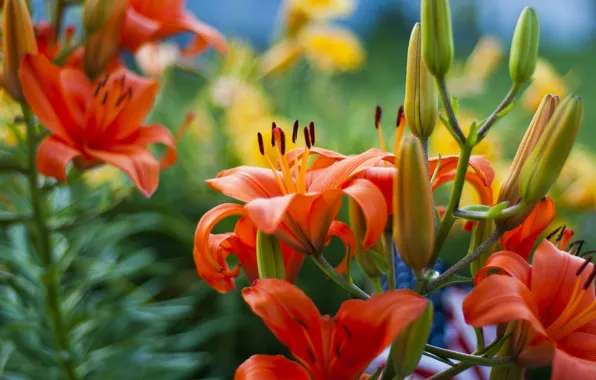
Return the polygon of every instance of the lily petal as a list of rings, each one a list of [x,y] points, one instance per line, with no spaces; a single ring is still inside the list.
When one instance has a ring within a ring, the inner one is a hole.
[[[368,364],[376,357],[390,344],[403,328],[422,314],[427,306],[427,300],[420,296],[408,290],[397,290],[382,293],[371,297],[368,301],[356,300],[349,300],[343,303],[335,317],[334,332],[330,344],[329,351],[331,355],[328,372],[331,379],[358,379]]]
[[[480,327],[505,323],[516,320],[527,320],[538,334],[546,336],[544,328],[537,316],[538,310],[531,293],[527,286],[520,281],[512,277],[501,275],[493,275],[480,282],[465,299],[463,303],[463,312],[467,323],[475,327]]]
[[[492,254],[486,262],[483,268],[480,269],[476,275],[475,280],[475,284],[477,285],[489,275],[489,272],[495,271],[499,274],[505,274],[518,280],[530,287],[530,282],[532,267],[521,256],[514,252],[506,251],[503,251]]]
[[[81,152],[75,149],[55,136],[49,136],[44,139],[39,146],[37,154],[37,170],[42,174],[49,177],[53,177],[63,182],[67,182],[66,169],[69,163],[76,157],[80,156]]]
[[[551,198],[547,197],[537,203],[533,210],[521,225],[510,231],[505,232],[499,242],[500,245],[503,250],[512,251],[517,253],[527,261],[538,238],[551,223],[555,216],[555,207],[554,202]]]
[[[483,156],[470,156],[469,165],[486,186],[490,186],[494,179],[495,173],[489,161]],[[440,166],[437,173],[437,177],[449,172],[456,170],[459,160],[459,156],[455,155],[450,155],[448,156],[442,156],[440,162]],[[436,166],[439,162],[438,157],[433,157],[428,160],[429,168],[429,179],[436,170]]]
[[[331,189],[324,192],[312,203],[308,218],[309,238],[311,243],[317,252],[321,252],[325,245],[329,233],[329,229],[334,219],[339,212],[342,201],[342,191],[339,189]]]
[[[212,45],[219,53],[224,54],[228,51],[228,45],[224,36],[217,30],[211,26],[199,20],[191,14],[186,11],[176,25],[180,28],[180,32],[190,32],[196,34],[193,40],[183,51],[183,55],[189,57],[202,53]]]
[[[480,199],[481,204],[488,205],[493,205],[493,193],[492,189],[489,184],[487,186],[482,178],[478,176],[476,172],[467,172],[465,178],[466,181],[474,187]],[[456,171],[452,169],[452,171],[444,173],[436,177],[435,181],[432,185],[433,191],[445,183],[453,180],[456,175]]]
[[[157,21],[144,16],[137,12],[134,8],[129,6],[127,10],[125,22],[122,34],[122,45],[134,52],[140,48],[145,43],[153,40],[153,36],[159,31],[160,25]]]
[[[281,355],[272,356],[266,355],[253,355],[240,366],[235,372],[234,380],[310,380],[311,378],[307,371],[299,364],[286,358]]]
[[[343,242],[346,253],[341,263],[336,267],[336,271],[341,274],[344,274],[348,270],[347,265],[349,256],[353,256],[355,250],[356,244],[356,240],[354,235],[351,229],[346,224],[336,220],[333,221],[329,230],[329,239],[333,236],[337,237]]]
[[[226,293],[235,289],[234,279],[239,275],[239,268],[230,269],[227,264],[226,259],[227,255],[233,250],[240,251],[238,248],[240,245],[236,237],[232,234],[228,234],[209,235],[209,249],[207,253],[201,252],[195,247],[193,251],[193,255],[198,274],[213,288],[221,293]],[[214,260],[218,265],[216,266],[211,265]]]
[[[554,354],[551,380],[583,379],[596,379],[596,361],[579,358],[568,353],[561,349],[557,349]]]
[[[316,307],[310,299],[298,288],[286,281],[273,279],[259,279],[250,287],[242,289],[242,295],[255,314],[259,316],[278,339],[282,343],[288,347],[292,353],[307,369],[316,368],[317,358],[323,358],[322,346],[323,347],[321,324],[321,317]]]
[[[124,171],[144,196],[149,197],[154,193],[158,186],[160,165],[148,150],[136,147],[123,147],[120,149],[115,149],[111,151],[101,151],[87,148],[84,152],[88,155],[112,165]]]
[[[139,129],[138,133],[131,142],[133,144],[143,148],[149,145],[158,143],[166,146],[167,150],[160,161],[160,168],[165,169],[174,164],[177,160],[177,152],[174,139],[169,129],[161,125],[149,125]]]
[[[255,199],[262,198],[271,198],[283,195],[279,186],[271,169],[262,168],[247,166],[241,166],[232,169],[221,171],[216,178],[205,181],[209,186],[225,195],[243,202],[249,202]],[[279,172],[279,176],[283,175]]]
[[[588,278],[593,267],[590,263],[580,276],[576,276],[577,269],[586,261],[581,258],[569,254],[556,248],[551,242],[545,240],[537,247],[532,263],[532,272],[531,289],[543,322],[547,326],[554,322],[565,309],[569,302],[577,280],[583,285]],[[594,287],[589,286],[578,308],[578,313],[585,309],[595,298]]]
[[[364,170],[360,177],[371,182],[380,190],[384,197],[386,202],[388,215],[393,214],[393,190],[396,174],[397,176],[397,170],[392,167],[377,167]]]
[[[366,231],[362,243],[363,248],[367,248],[375,244],[381,236],[386,227],[388,211],[383,193],[372,182],[362,179],[356,179],[351,182],[342,191],[354,200],[360,206],[366,223]]]

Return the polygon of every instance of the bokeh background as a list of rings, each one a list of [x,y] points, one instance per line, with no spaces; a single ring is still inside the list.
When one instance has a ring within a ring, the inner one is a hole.
[[[255,133],[268,130],[273,120],[286,127],[298,118],[303,124],[314,120],[318,129],[317,144],[346,154],[380,146],[373,123],[374,109],[379,104],[384,110],[383,129],[387,140],[393,137],[395,112],[403,102],[407,45],[411,28],[420,16],[418,0],[355,0],[357,8],[347,17],[330,21],[356,34],[363,53],[348,50],[347,70],[329,70],[317,64],[317,57],[300,61],[283,72],[260,76],[254,63],[279,40],[283,21],[283,4],[278,0],[188,0],[188,6],[200,19],[218,28],[232,43],[231,53],[223,58],[210,53],[196,61],[164,60],[172,65],[154,68],[163,87],[151,118],[177,131],[189,110],[195,113],[195,120],[180,143],[180,162],[162,174],[159,191],[149,200],[122,189],[122,178],[110,172],[88,180],[122,199],[106,213],[107,221],[142,212],[143,217],[125,221],[138,227],[126,240],[135,247],[151,247],[150,255],[130,265],[141,268],[131,282],[151,296],[146,300],[171,307],[149,322],[165,326],[159,332],[166,354],[169,349],[172,378],[231,379],[236,367],[252,354],[288,353],[248,309],[237,291],[222,296],[210,288],[196,275],[192,254],[194,227],[204,212],[225,200],[203,183],[221,170],[236,164],[259,164]],[[495,126],[478,153],[487,155],[497,171],[497,183],[503,177],[542,94],[553,92],[562,96],[571,91],[584,97],[586,108],[578,146],[553,192],[558,212],[556,225],[567,224],[593,248],[596,241],[590,232],[595,227],[596,187],[596,156],[594,151],[596,112],[596,45],[596,0],[500,0],[451,0],[457,65],[451,72],[450,89],[460,100],[460,117],[465,125],[484,118],[494,109],[509,89],[508,50],[515,23],[523,6],[535,6],[541,20],[541,61],[534,82],[525,88],[513,111]],[[324,312],[333,313],[347,296],[307,262],[298,282]],[[444,266],[466,254],[468,233],[455,229],[444,260]],[[431,139],[431,153],[456,154],[449,136],[441,125]],[[145,72],[142,58],[127,56],[128,64]],[[340,246],[333,241],[328,250],[332,260],[339,260]],[[437,194],[438,202],[447,198],[448,185]],[[221,232],[232,229],[232,220],[217,227]],[[464,202],[474,203],[474,193],[467,191]],[[35,18],[45,18],[41,0]],[[167,42],[185,43],[185,36]],[[175,55],[175,49],[159,54]],[[247,283],[239,279],[238,290]],[[74,22],[79,14],[68,15]],[[156,50],[148,55],[156,60]],[[475,51],[478,41],[485,41]]]

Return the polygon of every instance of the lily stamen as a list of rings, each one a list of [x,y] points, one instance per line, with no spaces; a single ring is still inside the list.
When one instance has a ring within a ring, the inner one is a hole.
[[[285,134],[281,128],[277,127],[275,121],[272,125],[272,138],[274,142],[273,147],[276,147],[280,167],[281,167],[284,182],[289,193],[290,192],[295,192],[296,190],[293,177],[292,178],[291,170],[286,159],[285,154],[285,150],[286,146],[285,141]]]
[[[571,243],[569,246],[568,252],[573,255],[575,256],[579,256],[583,257],[583,255],[581,255],[581,251],[585,242],[585,240],[581,239],[583,240],[577,240]]]
[[[560,226],[547,235],[545,239],[550,241],[555,235],[556,237],[558,233],[559,234],[561,229],[564,229],[564,226]]]
[[[262,134],[258,131],[257,136],[259,146],[259,150],[261,154],[267,161],[272,171],[280,189],[284,195],[288,193],[280,177],[276,168],[269,158],[265,153],[265,150],[263,138]]]
[[[394,144],[394,154],[397,156],[402,138],[405,130],[405,121],[406,123],[404,112],[403,105],[399,107],[396,120],[396,134]]]
[[[380,147],[383,152],[385,152],[386,148],[383,134],[380,123],[381,125],[382,110],[380,106],[377,106],[375,112],[375,127],[377,130],[380,143]]]
[[[299,192],[306,193],[306,174],[309,156],[311,147],[312,147],[309,130],[306,126],[303,131],[304,135],[305,143],[306,147],[300,164],[300,170],[299,175],[297,179]],[[312,121],[311,123],[314,128],[314,124]]]

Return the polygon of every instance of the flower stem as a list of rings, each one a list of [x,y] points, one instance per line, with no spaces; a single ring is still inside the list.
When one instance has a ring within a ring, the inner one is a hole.
[[[452,190],[448,204],[438,230],[435,242],[433,255],[431,263],[434,263],[438,257],[441,249],[455,221],[454,211],[458,208],[464,185],[470,157],[473,148],[465,144],[462,148],[459,158]]]
[[[447,88],[445,78],[437,78],[436,82],[442,104],[448,118],[448,123],[447,127],[460,146],[465,146],[466,139],[460,127],[455,114]]]
[[[441,348],[427,344],[425,347],[425,351],[436,355],[441,357],[445,357],[451,359],[459,360],[468,364],[484,366],[491,367],[496,367],[503,366],[512,365],[512,357],[495,358],[480,356],[472,354],[466,354],[446,349]]]
[[[488,212],[482,211],[473,211],[469,210],[457,209],[453,212],[455,217],[464,219],[469,220],[473,220],[477,221],[490,219],[507,218],[516,215],[524,210],[529,206],[525,203],[521,202],[514,205],[515,206],[508,207],[503,210],[497,215],[493,217],[489,216]]]
[[[459,271],[468,265],[476,259],[484,252],[497,242],[503,234],[503,231],[501,229],[497,228],[492,234],[471,253],[455,264],[441,275],[435,279],[429,282],[428,287],[429,293],[439,286],[448,279],[454,275]]]
[[[488,133],[490,128],[494,125],[498,118],[500,113],[512,103],[516,95],[519,90],[519,84],[513,84],[510,90],[499,106],[495,110],[489,117],[484,124],[478,131],[478,144]]]
[[[54,18],[53,22],[55,29],[55,39],[54,44],[58,44],[62,29],[64,10],[65,12],[65,4],[64,0],[55,0]]]
[[[76,373],[72,350],[64,320],[61,310],[60,293],[59,289],[60,279],[54,262],[50,238],[50,232],[45,218],[44,205],[42,194],[38,185],[38,175],[36,167],[36,159],[37,145],[33,115],[27,105],[23,105],[22,108],[27,131],[28,151],[28,179],[34,220],[37,236],[37,250],[44,268],[41,282],[45,286],[47,306],[57,347],[60,352],[59,357],[67,379],[74,380],[79,378]]]
[[[356,298],[365,300],[371,298],[368,294],[354,284],[349,282],[338,273],[337,272],[334,267],[329,264],[321,254],[311,255],[313,260],[317,265],[328,277],[345,290],[351,295]]]

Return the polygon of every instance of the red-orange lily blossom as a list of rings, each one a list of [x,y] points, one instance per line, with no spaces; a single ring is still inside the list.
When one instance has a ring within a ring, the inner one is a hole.
[[[517,346],[522,348],[517,357],[518,363],[524,366],[542,366],[552,364],[553,368],[552,379],[596,379],[596,300],[594,288],[594,279],[596,268],[588,261],[559,249],[548,240],[544,240],[536,249],[531,267],[524,258],[516,253],[506,251],[493,254],[476,277],[477,285],[464,301],[463,310],[467,324],[477,327],[500,324],[518,320],[525,321],[527,325],[527,336]],[[485,277],[494,270],[500,273]]]
[[[223,171],[214,179],[205,181],[213,188],[246,204],[224,204],[212,210],[202,218],[198,225],[195,236],[195,248],[198,255],[205,256],[216,269],[223,270],[212,255],[208,242],[211,230],[221,219],[234,215],[246,216],[264,233],[274,235],[294,250],[306,254],[319,254],[328,241],[332,225],[340,222],[334,221],[339,211],[344,194],[355,200],[361,207],[366,221],[367,229],[362,243],[366,248],[375,243],[384,231],[387,218],[387,210],[383,195],[373,183],[364,179],[351,179],[357,174],[383,160],[388,159],[388,155],[377,150],[371,150],[356,156],[349,157],[322,169],[307,168],[309,154],[319,154],[326,151],[312,147],[310,141],[314,140],[314,128],[304,128],[308,147],[300,150],[300,159],[293,159],[289,165],[285,150],[285,135],[280,128],[275,127],[273,131],[273,142],[279,158],[280,170],[272,164],[270,169],[255,167],[243,166]],[[348,228],[334,228],[344,242],[354,238],[340,234],[352,234]],[[259,134],[259,145],[264,155],[263,140]],[[299,155],[291,152],[294,158]]]
[[[175,162],[177,157],[174,140],[169,130],[160,125],[145,126],[141,124],[152,106],[157,90],[157,83],[140,77],[122,69],[92,84],[82,71],[54,66],[44,55],[28,55],[22,62],[19,75],[27,102],[39,119],[52,134],[41,142],[37,155],[37,166],[40,173],[66,182],[66,168],[72,160],[78,167],[87,167],[103,163],[107,163],[123,170],[145,196],[150,196],[157,188],[160,168],[166,168]],[[169,148],[160,163],[146,147],[156,143],[163,144]]]
[[[367,365],[384,349],[391,343],[401,329],[420,316],[428,305],[426,299],[408,290],[390,291],[376,295],[366,301],[358,300],[349,300],[344,302],[334,317],[321,316],[315,305],[300,289],[285,281],[272,279],[264,279],[255,281],[252,287],[243,289],[242,295],[253,311],[263,320],[278,339],[287,346],[298,362],[293,362],[281,356],[255,355],[242,364],[236,371],[235,380],[269,380],[278,379],[309,380],[355,380],[365,378],[361,376]]]
[[[211,46],[221,53],[225,53],[227,49],[227,44],[224,37],[214,28],[200,21],[193,15],[185,10],[186,0],[128,0],[128,6],[121,44],[132,51],[138,50],[145,43],[152,42],[181,33],[191,33],[195,35],[193,40],[183,53],[188,56],[199,54]]]
[[[546,197],[538,202],[530,214],[521,225],[510,231],[505,232],[499,241],[502,250],[515,252],[523,257],[527,262],[534,246],[538,238],[551,223],[555,216],[555,207],[554,202],[550,197]]]

